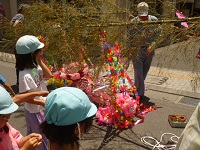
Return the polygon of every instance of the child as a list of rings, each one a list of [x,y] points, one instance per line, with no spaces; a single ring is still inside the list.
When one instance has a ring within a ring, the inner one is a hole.
[[[40,54],[41,50],[44,46],[44,44],[40,42],[37,38],[37,37],[30,35],[25,35],[18,39],[17,43],[16,44],[17,62],[18,62],[16,67],[19,69],[19,93],[27,93],[37,91],[46,90],[47,92],[47,86],[46,88],[44,77],[50,78],[53,76],[51,72],[45,64],[41,61]],[[38,130],[38,125],[44,121],[45,121],[43,110],[45,108],[40,105],[41,103],[32,104],[28,102],[25,102],[24,108],[27,127],[27,134],[34,133],[40,133],[39,128]],[[43,136],[43,143],[36,149],[39,150],[43,150],[47,149],[47,140],[45,136]],[[45,100],[45,98],[41,96],[39,97],[35,97],[38,99]]]
[[[18,109],[18,105],[15,104],[12,99],[8,92],[2,87],[0,87],[0,130],[0,150],[31,150],[35,149],[38,145],[40,145],[42,140],[42,136],[39,134],[33,133],[28,135],[24,137],[20,134],[20,132],[13,128],[8,122],[12,113],[16,111]],[[21,101],[21,98],[25,97],[22,94],[21,96],[17,98],[17,101]]]
[[[2,84],[6,89],[6,90],[12,94],[12,96],[15,96],[15,93],[10,85],[7,83],[5,78],[0,74],[0,84]]]
[[[83,134],[87,132],[91,127],[93,122],[92,118],[95,114],[97,111],[97,107],[92,103],[90,101],[87,95],[81,90],[77,88],[71,87],[63,87],[55,90],[50,93],[47,97],[45,107],[45,112],[44,110],[46,121],[41,124],[40,127],[42,131],[46,136],[49,140],[49,145],[48,149],[51,150],[78,150],[80,145],[79,144],[79,140]]]

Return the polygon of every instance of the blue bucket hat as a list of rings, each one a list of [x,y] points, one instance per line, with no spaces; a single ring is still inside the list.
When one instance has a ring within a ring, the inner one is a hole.
[[[10,95],[4,88],[0,86],[0,114],[10,114],[14,112],[18,109],[18,105],[14,103]]]
[[[71,87],[63,87],[57,89],[53,91],[47,96],[44,113],[45,115],[46,120],[48,124],[54,124],[60,126],[62,126],[74,124],[84,120],[85,119],[92,116],[96,114],[97,110],[97,106],[90,102],[90,101],[87,95],[81,90],[77,88]]]
[[[30,35],[27,35],[20,37],[17,42],[16,45],[16,50],[17,54],[26,54],[31,53],[39,49],[42,49],[44,47],[44,43],[40,42],[38,38],[34,36]]]

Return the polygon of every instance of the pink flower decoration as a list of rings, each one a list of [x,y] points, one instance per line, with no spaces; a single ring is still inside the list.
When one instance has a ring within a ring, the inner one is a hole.
[[[118,93],[117,96],[116,102],[122,110],[124,114],[126,117],[133,116],[136,114],[136,110],[138,105],[138,101],[135,100],[131,97],[130,96],[128,93]]]
[[[200,48],[199,51],[196,56],[196,58],[200,59]]]
[[[99,121],[103,122],[107,124],[111,124],[113,120],[113,119],[110,108],[108,105],[107,107],[101,108],[103,107],[99,107],[97,111],[96,116],[99,120]]]
[[[54,77],[57,78],[61,78],[60,76],[60,72],[58,71],[57,71],[54,73]]]
[[[176,16],[181,19],[184,19],[186,17],[180,12],[176,12]],[[188,22],[181,22],[181,25],[187,28],[189,28],[188,24],[186,23]]]
[[[135,115],[136,113],[137,106],[137,102],[134,100],[130,100],[130,99],[126,101],[122,107],[122,109],[126,117],[130,117]]]

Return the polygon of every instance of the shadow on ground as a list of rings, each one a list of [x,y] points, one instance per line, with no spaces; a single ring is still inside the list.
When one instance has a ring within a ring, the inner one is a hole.
[[[86,133],[81,141],[81,145],[85,148],[83,149],[94,150],[111,150],[115,149],[132,150],[148,150],[152,149],[150,148],[146,145],[144,145],[141,141],[141,137],[145,136],[143,135],[141,135],[136,132],[133,131],[137,128],[134,128],[134,127],[121,130],[116,129],[108,126],[102,125],[97,125],[97,119],[95,118],[93,122],[93,126],[91,131],[87,134]],[[151,102],[149,97],[144,96],[142,100],[143,105],[148,107],[153,106],[155,106],[155,103]],[[139,121],[143,117],[138,117],[140,116],[133,118]],[[142,120],[139,124],[143,122]]]
[[[132,130],[133,129],[123,129],[125,130],[112,129],[111,127],[107,127],[105,131],[104,129],[105,133],[105,135],[100,145],[97,149],[98,150],[108,149],[106,147],[108,143],[112,141],[116,138],[118,138],[128,143],[134,146],[134,145],[138,147],[138,146],[144,149],[150,150],[151,149],[147,147],[141,143],[131,140],[131,138],[127,137],[122,136],[124,135],[119,135],[122,133],[126,131],[127,131],[132,134],[131,137],[136,139],[140,139],[141,138],[137,136]],[[120,144],[118,143],[115,144],[118,145],[119,146],[119,150],[120,149],[120,145],[117,144]],[[98,128],[97,126],[94,127]]]

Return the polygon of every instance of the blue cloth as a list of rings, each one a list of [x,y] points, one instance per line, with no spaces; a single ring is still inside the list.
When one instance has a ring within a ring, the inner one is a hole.
[[[21,13],[16,14],[12,19],[11,22],[13,23],[17,20],[21,23],[23,23],[24,17]]]
[[[6,80],[0,73],[0,84],[4,85],[6,81]]]

